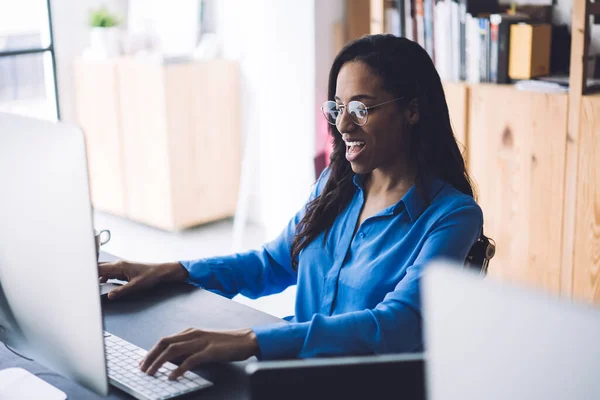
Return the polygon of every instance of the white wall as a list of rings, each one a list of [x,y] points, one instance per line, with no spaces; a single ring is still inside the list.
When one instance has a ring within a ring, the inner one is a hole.
[[[220,7],[217,28],[217,33],[221,36],[224,56],[240,61],[242,78],[242,127],[246,145],[247,164],[244,169],[251,172],[249,177],[251,184],[249,219],[264,225],[268,239],[276,236],[307,198],[314,179],[313,159],[314,155],[315,108],[315,1],[256,0],[251,2],[240,0],[223,0],[218,3]]]
[[[330,68],[336,55],[334,32],[334,23],[343,22],[345,18],[345,4],[344,0],[336,0],[318,1],[315,1],[315,66],[315,95],[314,110],[316,117],[315,121],[316,139],[315,147],[317,152],[323,151],[330,140],[328,133],[328,124],[323,117],[320,109],[320,105],[327,100],[327,95],[328,77]]]
[[[81,55],[88,42],[88,29],[87,25],[89,10],[104,5],[126,17],[126,0],[51,0],[51,7],[56,58],[58,90],[61,115],[61,120],[76,123],[76,108],[74,97],[73,64],[75,57]]]

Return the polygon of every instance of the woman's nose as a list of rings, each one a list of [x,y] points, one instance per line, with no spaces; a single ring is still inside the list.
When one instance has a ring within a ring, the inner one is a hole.
[[[355,129],[356,125],[352,119],[352,118],[346,108],[344,108],[341,112],[336,122],[336,126],[339,132],[342,133],[349,132]]]

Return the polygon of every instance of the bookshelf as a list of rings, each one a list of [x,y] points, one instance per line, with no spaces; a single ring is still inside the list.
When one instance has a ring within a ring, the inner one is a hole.
[[[453,127],[458,141],[463,145],[467,166],[476,183],[479,195],[478,200],[484,212],[486,233],[496,240],[497,252],[488,272],[491,277],[539,288],[554,294],[600,305],[600,134],[600,94],[586,85],[587,61],[589,57],[590,15],[600,14],[600,2],[594,4],[589,0],[573,0],[569,93],[547,93],[517,90],[513,84],[473,83],[445,80],[444,87]],[[347,0],[346,41],[371,33],[385,33],[385,9],[391,3],[386,0]]]

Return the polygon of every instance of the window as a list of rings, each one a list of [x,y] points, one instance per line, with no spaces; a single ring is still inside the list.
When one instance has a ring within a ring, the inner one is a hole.
[[[56,76],[55,59],[52,35],[50,0],[0,0],[0,112],[8,112],[52,120],[57,120],[59,116]]]

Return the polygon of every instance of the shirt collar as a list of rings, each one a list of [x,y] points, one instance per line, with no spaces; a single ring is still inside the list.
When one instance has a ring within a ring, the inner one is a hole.
[[[425,181],[424,187],[426,194],[426,196],[422,193],[418,191],[416,185],[413,185],[403,197],[399,203],[394,207],[394,211],[403,209],[400,207],[404,206],[412,222],[415,222],[427,208],[442,188],[445,183],[439,179],[431,179]]]
[[[355,185],[356,186],[360,189],[362,190],[364,189],[364,185],[365,175],[355,174],[353,178],[353,181]]]
[[[410,219],[413,222],[417,220],[444,185],[443,181],[439,179],[431,179],[426,181],[425,185],[425,189],[427,193],[427,200],[417,189],[415,184],[409,190],[397,204],[393,206],[392,211],[393,214],[400,212],[404,209],[406,209]],[[366,176],[364,175],[355,174],[353,181],[356,186],[362,190],[364,189],[364,181]]]

